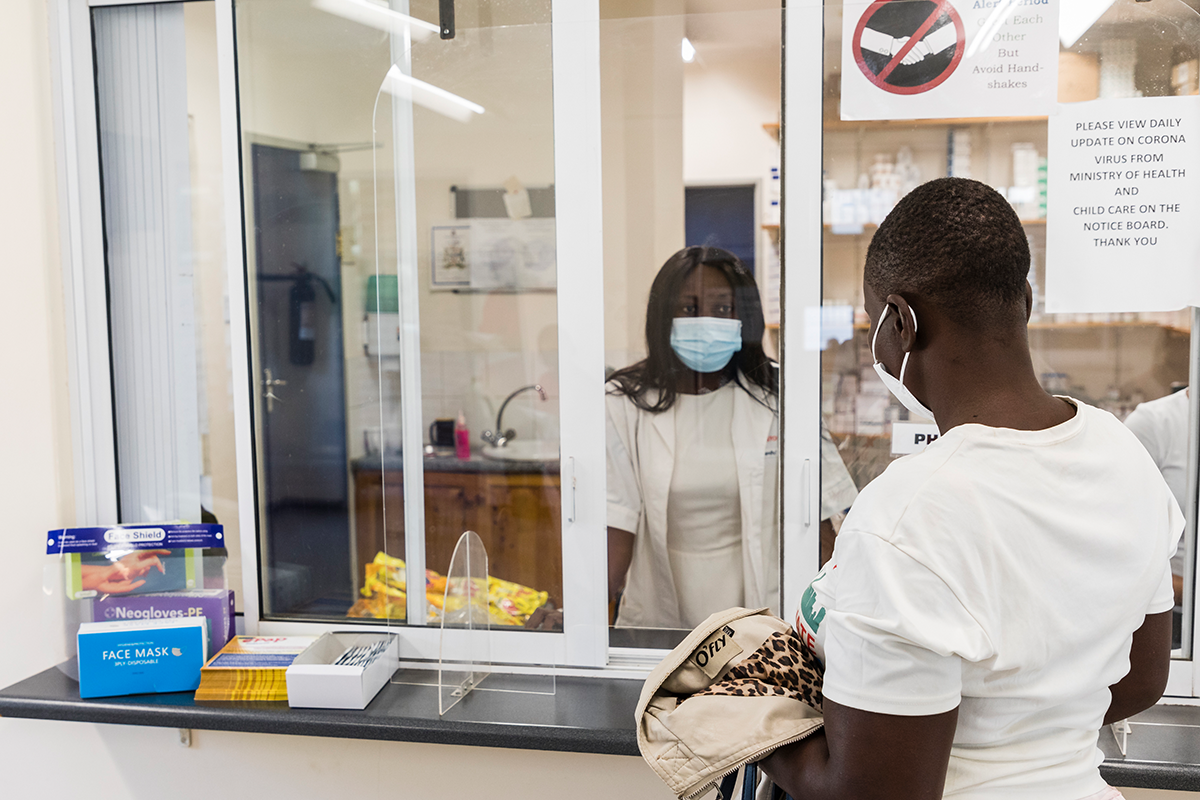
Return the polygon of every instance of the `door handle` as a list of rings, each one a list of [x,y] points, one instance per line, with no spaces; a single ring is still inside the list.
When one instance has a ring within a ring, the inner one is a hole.
[[[264,378],[263,382],[264,394],[264,398],[267,402],[267,412],[272,414],[274,402],[284,402],[274,392],[275,387],[287,385],[287,381],[282,379],[275,379],[270,368],[264,368]]]

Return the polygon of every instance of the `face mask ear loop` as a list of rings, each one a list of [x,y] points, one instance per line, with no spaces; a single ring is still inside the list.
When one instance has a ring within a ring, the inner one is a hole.
[[[876,348],[876,343],[879,332],[890,308],[889,306],[885,306],[884,310],[877,324],[872,340],[871,350],[874,363],[879,363],[879,359],[877,357],[875,352]]]
[[[905,355],[902,361],[902,365],[898,379],[901,385],[904,386],[904,375],[911,351],[904,354]],[[917,323],[915,314],[910,307],[911,317],[913,321],[914,335],[915,336],[917,329]]]

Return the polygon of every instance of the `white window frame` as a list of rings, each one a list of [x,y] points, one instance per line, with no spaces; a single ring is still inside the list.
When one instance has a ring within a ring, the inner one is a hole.
[[[491,658],[496,665],[533,665],[550,670],[560,667],[592,669],[609,665],[606,604],[596,601],[607,593],[602,337],[594,335],[603,328],[602,306],[593,301],[603,290],[600,165],[598,0],[554,0],[552,38],[554,77],[555,174],[558,264],[559,351],[573,356],[560,362],[560,389],[563,577],[566,630],[561,633],[502,631],[490,638]],[[348,624],[264,620],[259,603],[258,505],[243,498],[257,497],[252,438],[254,390],[246,348],[233,363],[235,385],[242,384],[235,400],[244,580],[245,628],[252,633],[282,635],[346,629]],[[421,441],[419,340],[414,326],[401,324],[401,367],[404,404],[402,428],[405,441]],[[424,481],[404,481],[406,567],[409,575],[424,580]],[[402,659],[433,661],[439,656],[440,629],[425,625],[390,626],[385,621],[375,625],[356,624],[352,627],[399,630]],[[221,63],[222,117],[227,119],[226,99],[236,99],[235,76],[224,71],[234,48],[231,0],[222,0],[218,21]],[[405,185],[413,175],[397,157],[397,226],[407,225]],[[412,152],[405,113],[398,108],[394,112],[395,152]],[[233,306],[246,298],[239,241],[236,276],[230,275],[230,298]],[[423,467],[419,448],[404,448],[405,475],[422,475]],[[234,314],[232,341],[249,342],[248,317]],[[408,618],[425,619],[424,596],[410,592]],[[416,253],[400,254],[400,284],[408,284]],[[419,307],[402,300],[401,317],[419,323]],[[226,142],[226,164],[242,156]],[[406,47],[397,41],[392,56],[402,61]],[[392,0],[397,10],[407,11],[405,0]],[[235,206],[240,210],[244,201],[238,186]],[[226,204],[235,199],[232,187],[227,187]]]
[[[601,206],[598,0],[554,0],[552,35],[556,140],[556,210],[560,269],[558,294],[560,351],[573,354],[560,365],[561,383],[564,607],[568,608],[564,633],[506,631],[492,638],[492,659],[498,664],[535,664],[550,669],[560,665],[589,672],[609,665],[606,603],[600,602],[607,594],[603,364],[603,306],[594,301],[603,291]],[[72,416],[78,523],[103,523],[117,518],[115,434],[113,419],[98,138],[90,13],[93,7],[156,3],[164,0],[51,0],[63,246],[70,344]],[[259,398],[253,374],[244,239],[243,159],[237,87],[234,0],[215,0],[218,73],[224,171],[225,253],[231,314],[231,365],[243,575],[241,593],[245,631],[262,634],[312,633],[339,629],[388,628],[388,624],[301,623],[264,619],[260,602],[259,499],[254,409]],[[400,629],[406,658],[432,660],[438,657],[438,628],[411,624]],[[410,525],[406,534],[410,567],[423,574],[424,526]],[[423,481],[406,483],[406,506],[421,514]],[[405,417],[405,433],[410,441],[422,439],[418,408]],[[408,369],[419,375],[418,348],[410,340]],[[409,474],[422,474],[419,460]]]
[[[560,634],[508,631],[492,638],[492,659],[499,665],[537,664],[538,669],[566,674],[642,676],[663,651],[609,647],[607,615],[606,513],[603,387],[603,280],[600,87],[599,0],[552,0],[559,339],[559,351],[573,356],[560,362],[563,568],[567,631]],[[788,4],[783,13],[785,50],[781,137],[784,199],[781,231],[782,315],[781,336],[782,374],[781,467],[785,489],[782,500],[782,610],[790,617],[818,563],[820,476],[820,352],[804,349],[805,315],[819,312],[821,301],[821,223],[822,115],[809,112],[822,108],[823,4],[810,0]],[[70,386],[77,524],[102,523],[117,518],[117,492],[98,141],[90,14],[91,7],[153,3],[164,0],[49,0],[52,63]],[[246,632],[270,634],[310,633],[347,628],[337,623],[302,623],[263,619],[259,599],[259,512],[253,411],[258,398],[253,378],[245,269],[242,145],[238,113],[233,0],[215,2],[224,170],[225,246],[231,314],[231,362],[243,572],[242,600]],[[1200,681],[1200,659],[1172,661],[1167,693],[1175,698],[1195,698]],[[407,659],[437,659],[437,628],[413,625],[401,628]],[[1200,417],[1200,311],[1194,311],[1191,347],[1191,419]],[[410,554],[423,549],[424,527],[406,526]],[[420,420],[414,412],[405,418],[405,436],[420,439]],[[407,504],[422,503],[423,481],[405,487]],[[1196,486],[1197,443],[1191,442],[1188,485]],[[1192,496],[1188,515],[1195,526],[1197,499]],[[1193,618],[1193,642],[1200,641],[1200,620]],[[1192,558],[1186,582],[1193,583],[1197,565]]]

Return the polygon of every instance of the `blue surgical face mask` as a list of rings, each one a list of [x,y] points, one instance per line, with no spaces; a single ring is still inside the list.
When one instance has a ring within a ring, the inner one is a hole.
[[[906,368],[910,353],[906,352],[902,361],[899,378],[892,376],[879,360],[875,352],[875,345],[879,332],[890,309],[890,305],[885,307],[872,338],[871,349],[875,371],[888,389],[911,413],[934,420],[933,412],[920,402],[903,383]],[[915,333],[917,328],[916,313],[910,308]]]
[[[728,364],[734,353],[742,348],[741,320],[710,317],[676,317],[673,321],[670,342],[675,353],[688,368],[700,373],[710,373],[720,371]]]

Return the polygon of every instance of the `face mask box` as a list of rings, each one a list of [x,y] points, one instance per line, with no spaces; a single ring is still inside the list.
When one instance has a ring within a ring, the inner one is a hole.
[[[203,618],[85,623],[80,626],[77,637],[80,689],[80,697],[87,698],[137,694],[193,691],[199,686],[201,668],[205,662],[207,650],[207,624]]]
[[[364,709],[398,668],[398,636],[393,634],[325,633],[293,661],[286,671],[287,694],[289,707]],[[340,659],[348,663],[336,663]]]
[[[183,619],[204,619],[207,624],[208,658],[214,656],[235,634],[234,592],[227,589],[201,589],[188,591],[121,596],[109,595],[92,601],[92,619],[99,622]]]

